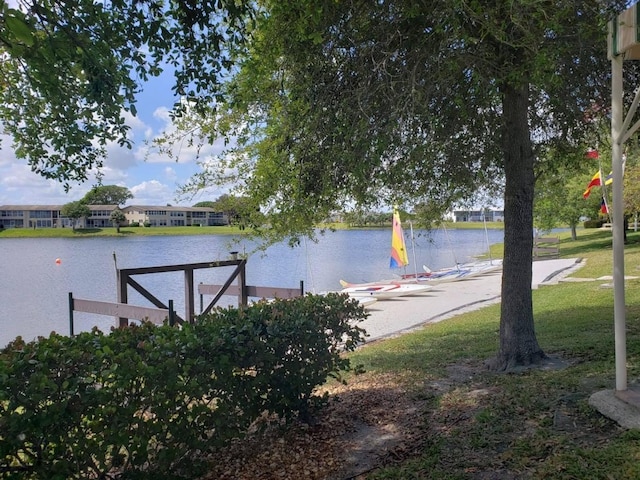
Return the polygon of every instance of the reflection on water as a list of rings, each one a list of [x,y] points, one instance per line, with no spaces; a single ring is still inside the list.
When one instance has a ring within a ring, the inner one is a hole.
[[[225,260],[229,258],[229,251],[252,252],[255,245],[246,239],[231,247],[232,236],[214,236],[163,236],[112,238],[108,237],[73,239],[0,239],[2,258],[0,265],[0,301],[2,316],[0,320],[0,347],[19,335],[29,339],[55,331],[65,334],[69,332],[68,292],[77,298],[116,302],[116,268],[132,268]],[[306,291],[319,292],[340,289],[339,279],[355,282],[378,280],[416,271],[421,271],[423,263],[433,269],[470,260],[473,256],[487,252],[487,235],[489,243],[503,242],[502,230],[439,230],[431,232],[416,231],[414,243],[406,236],[410,266],[395,272],[389,269],[391,229],[338,231],[325,234],[317,243],[309,241],[294,249],[282,244],[270,247],[266,252],[253,254],[247,262],[247,284],[296,288],[303,280]],[[175,308],[181,316],[184,311],[184,275],[181,271],[159,274],[137,276],[136,280],[163,301],[174,300]],[[88,330],[95,325],[106,332],[115,323],[113,318],[80,313],[75,313],[75,331]],[[194,282],[222,284],[231,272],[230,268],[198,270],[194,271]],[[138,294],[129,288],[129,304],[151,306]],[[235,304],[233,297],[226,297],[226,304]],[[200,302],[196,298],[196,310]]]

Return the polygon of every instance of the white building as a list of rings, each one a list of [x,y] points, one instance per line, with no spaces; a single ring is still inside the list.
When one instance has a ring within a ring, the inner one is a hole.
[[[455,210],[448,212],[445,216],[446,220],[454,222],[480,222],[484,221],[489,222],[504,222],[504,210],[486,209],[481,210]]]
[[[210,226],[228,225],[227,215],[208,207],[138,206],[134,205],[121,208],[126,218],[124,225],[157,226],[189,226],[193,225]],[[73,220],[61,214],[62,205],[0,205],[0,228],[58,228],[73,227]],[[75,223],[75,228],[100,228],[113,226],[110,219],[111,213],[118,207],[114,205],[87,205],[92,213],[89,217],[78,219]]]

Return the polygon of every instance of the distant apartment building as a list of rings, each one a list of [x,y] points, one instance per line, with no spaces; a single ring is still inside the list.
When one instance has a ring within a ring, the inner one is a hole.
[[[446,220],[454,222],[480,222],[484,221],[489,222],[504,222],[504,210],[494,210],[486,209],[484,210],[455,210],[451,211],[445,216]]]
[[[194,225],[209,226],[227,225],[227,215],[207,207],[141,206],[133,205],[121,208],[127,220],[122,225],[159,226],[190,226]],[[0,205],[0,228],[70,228],[74,226],[73,220],[61,214],[62,205]],[[99,228],[112,226],[110,217],[116,206],[112,205],[88,205],[92,215],[75,221],[75,228]]]
[[[127,219],[129,224],[136,224],[154,226],[190,226],[194,225],[209,226],[218,226],[227,224],[227,216],[221,212],[216,212],[214,209],[206,207],[177,207],[139,206],[134,205],[121,208]]]
[[[63,216],[60,212],[62,207],[57,205],[2,205],[0,208],[0,225],[4,228],[38,228],[71,227],[73,223],[71,219]]]

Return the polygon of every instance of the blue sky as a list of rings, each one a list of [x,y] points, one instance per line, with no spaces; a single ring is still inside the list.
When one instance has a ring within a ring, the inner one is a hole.
[[[224,192],[222,190],[203,192],[192,198],[176,198],[177,188],[201,169],[196,163],[194,150],[182,146],[178,161],[149,151],[148,142],[172,127],[168,113],[175,100],[171,90],[171,75],[165,75],[148,83],[138,98],[138,116],[124,115],[131,128],[130,135],[135,145],[131,150],[114,144],[109,147],[103,170],[103,184],[124,186],[130,189],[135,197],[127,204],[156,205],[191,205],[202,200],[214,200]],[[45,179],[31,171],[26,161],[15,158],[11,137],[1,134],[0,157],[0,205],[7,204],[62,204],[82,198],[96,182],[95,174],[90,175],[89,180],[82,184],[73,184],[68,194],[64,190],[63,185],[55,181]],[[221,151],[221,144],[208,146],[200,152],[200,160]]]

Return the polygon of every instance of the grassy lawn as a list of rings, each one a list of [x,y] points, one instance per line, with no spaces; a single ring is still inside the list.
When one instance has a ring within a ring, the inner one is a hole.
[[[544,286],[533,292],[537,336],[543,350],[565,366],[558,369],[531,369],[504,374],[489,373],[482,366],[498,349],[499,304],[429,326],[419,331],[367,346],[352,354],[352,362],[364,364],[368,377],[392,377],[401,382],[421,407],[414,417],[421,430],[417,448],[391,465],[366,475],[366,479],[587,479],[640,479],[640,431],[625,431],[588,405],[589,396],[599,390],[615,388],[613,320],[613,290],[603,286],[604,280]],[[587,260],[586,266],[574,273],[574,277],[598,277],[612,274],[612,237],[609,231],[583,230],[576,242],[561,234],[560,252],[563,257],[581,257]],[[640,374],[640,280],[626,280],[628,377],[631,384]],[[625,252],[625,275],[640,275],[640,233],[629,232]]]

